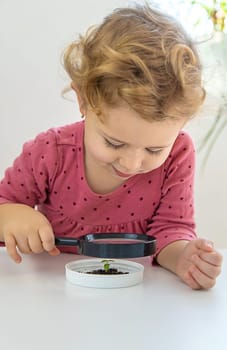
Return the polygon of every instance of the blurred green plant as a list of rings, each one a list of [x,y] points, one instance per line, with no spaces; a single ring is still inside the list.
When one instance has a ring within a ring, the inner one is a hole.
[[[219,46],[213,46],[214,58],[216,55],[217,61],[220,59],[224,62],[226,61],[225,55],[226,45],[226,38],[227,34],[224,33],[225,27],[225,22],[227,15],[227,1],[222,1],[214,0],[209,2],[207,1],[198,1],[194,0],[190,2],[193,5],[198,5],[206,11],[208,18],[212,21],[213,27],[213,38],[215,38],[215,33],[219,32],[219,39],[221,38],[220,42],[214,44]],[[225,91],[221,91],[221,98],[220,103],[217,109],[217,112],[214,117],[214,120],[201,142],[198,148],[199,153],[204,150],[203,167],[205,167],[211,152],[219,136],[221,135],[227,124],[227,95]],[[225,71],[222,71],[220,75],[220,79],[225,80],[224,75]],[[220,65],[216,62],[217,66],[218,64],[220,70]],[[226,70],[225,66],[221,68]],[[212,37],[210,40],[212,41]]]
[[[205,166],[207,162],[211,152],[218,138],[221,135],[227,124],[227,117],[226,113],[227,109],[227,96],[223,95],[222,96],[222,101],[215,116],[215,118],[212,124],[205,135],[201,143],[198,148],[198,153],[205,149],[205,153],[203,161],[203,166]]]
[[[223,32],[225,28],[225,20],[227,16],[227,1],[220,0],[222,1],[215,0],[209,5],[204,0],[204,3],[201,1],[192,0],[191,3],[193,5],[198,5],[200,6],[207,12],[208,18],[212,21],[214,30],[217,31],[221,31]]]

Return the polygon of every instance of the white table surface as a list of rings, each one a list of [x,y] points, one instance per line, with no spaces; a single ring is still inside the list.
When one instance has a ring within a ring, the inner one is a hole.
[[[222,250],[224,257],[224,264],[222,273],[218,278],[216,286],[208,291],[193,291],[179,280],[175,275],[159,267],[150,267],[148,257],[134,260],[145,265],[144,280],[142,284],[132,287],[116,289],[95,289],[76,286],[66,281],[64,267],[67,262],[81,258],[74,255],[62,254],[57,257],[51,257],[46,254],[24,256],[23,261],[20,265],[15,264],[7,255],[4,248],[0,248],[0,349],[5,350],[44,350],[49,349],[60,350],[146,350],[150,349],[161,350],[211,350],[227,350],[227,250]]]

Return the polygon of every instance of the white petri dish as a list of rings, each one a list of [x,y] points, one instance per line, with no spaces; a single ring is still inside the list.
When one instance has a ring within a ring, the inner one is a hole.
[[[110,262],[110,267],[122,272],[124,274],[115,274],[111,275],[103,274],[96,274],[88,273],[94,270],[103,269],[103,264],[102,260],[98,259],[82,259],[67,263],[65,266],[66,279],[73,284],[85,287],[96,288],[118,288],[129,287],[141,283],[143,280],[144,265],[132,261],[116,259]]]

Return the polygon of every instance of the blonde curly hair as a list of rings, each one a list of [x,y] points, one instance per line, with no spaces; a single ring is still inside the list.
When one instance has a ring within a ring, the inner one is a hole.
[[[77,88],[86,105],[92,108],[99,117],[103,119],[102,106],[116,107],[125,102],[143,118],[149,120],[156,120],[160,121],[167,118],[175,119],[182,118],[188,119],[194,115],[204,100],[205,92],[201,80],[201,65],[197,51],[192,41],[180,24],[174,19],[148,6],[136,5],[132,7],[115,9],[111,14],[104,19],[100,26],[90,28],[85,35],[81,36],[66,49],[63,56],[64,66],[74,84]]]

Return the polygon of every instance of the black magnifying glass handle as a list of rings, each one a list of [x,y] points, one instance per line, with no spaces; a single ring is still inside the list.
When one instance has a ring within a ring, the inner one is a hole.
[[[58,246],[78,246],[80,242],[78,239],[74,238],[57,237],[55,239],[55,244]]]

